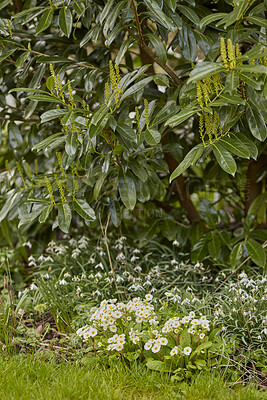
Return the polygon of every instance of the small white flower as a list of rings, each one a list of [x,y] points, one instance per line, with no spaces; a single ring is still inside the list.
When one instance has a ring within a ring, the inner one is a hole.
[[[153,349],[151,349],[153,353],[156,353],[160,351],[161,346],[159,344],[155,344],[152,348]]]
[[[168,343],[168,339],[164,337],[160,337],[158,340],[158,342],[162,345],[166,346]]]
[[[205,333],[202,333],[199,335],[200,339],[204,339],[205,335]]]
[[[178,347],[176,346],[171,350],[170,355],[173,356],[177,354],[178,354]]]
[[[33,290],[37,290],[38,288],[33,282],[30,286],[30,290],[32,291]]]
[[[150,350],[152,346],[152,344],[149,340],[149,342],[145,343],[144,348],[146,350]]]
[[[186,347],[183,349],[183,353],[186,355],[190,355],[192,351],[191,347]]]
[[[153,298],[154,297],[150,294],[146,294],[145,297],[145,298],[147,301],[151,301]]]

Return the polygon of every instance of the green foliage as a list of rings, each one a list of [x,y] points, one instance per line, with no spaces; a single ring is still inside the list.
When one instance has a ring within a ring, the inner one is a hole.
[[[36,234],[58,229],[65,233],[82,225],[94,229],[102,220],[126,230],[133,224],[139,224],[148,239],[160,232],[168,240],[177,239],[183,249],[191,253],[192,262],[213,259],[222,266],[230,263],[234,266],[248,256],[257,266],[266,267],[266,253],[262,244],[265,240],[261,225],[266,223],[266,200],[264,193],[266,158],[267,53],[264,23],[266,4],[259,1],[219,2],[208,4],[202,1],[162,2],[152,0],[121,2],[84,0],[79,2],[33,1],[16,4],[5,0],[0,8],[1,54],[0,74],[2,93],[0,97],[1,138],[0,145],[0,220],[3,232],[3,243],[25,242],[29,231]],[[149,217],[150,209],[159,210],[159,217]],[[192,227],[192,237],[187,234]]]

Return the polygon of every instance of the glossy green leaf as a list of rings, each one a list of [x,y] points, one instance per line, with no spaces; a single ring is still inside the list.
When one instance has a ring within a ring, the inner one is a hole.
[[[144,0],[144,2],[148,10],[148,12],[150,19],[154,20],[163,26],[167,29],[171,31],[175,31],[175,26],[173,22],[161,9],[157,1],[153,0]]]
[[[92,221],[96,219],[95,213],[94,211],[85,200],[79,199],[75,199],[72,204],[73,204],[73,209],[84,219]]]
[[[69,8],[64,7],[60,9],[59,16],[59,25],[61,30],[64,34],[65,36],[69,37],[72,30],[73,19],[71,11]]]
[[[232,156],[219,142],[212,144],[212,149],[216,159],[219,164],[224,171],[234,176],[237,168],[235,161]]]
[[[53,206],[52,205],[48,205],[42,212],[39,217],[39,221],[40,223],[44,223],[47,219],[50,213],[53,209]]]
[[[148,177],[146,169],[143,167],[141,163],[137,160],[132,159],[130,163],[129,162],[129,166],[133,173],[140,179],[144,182],[146,181]]]
[[[137,140],[137,136],[135,130],[131,128],[131,127],[121,122],[118,122],[116,128],[116,129],[121,135],[127,139],[132,141],[136,141]]]
[[[192,165],[195,164],[202,155],[204,148],[202,144],[199,144],[192,149],[188,152],[183,160],[178,166],[172,173],[170,177],[170,182],[180,175],[188,168]]]
[[[74,131],[74,132],[69,133],[67,136],[65,148],[66,151],[69,156],[73,156],[76,154],[78,147],[78,139],[77,132]]]
[[[169,125],[173,127],[178,125],[185,121],[190,117],[201,110],[201,108],[196,106],[190,106],[192,107],[188,107],[180,111],[178,114],[171,117],[166,121],[165,126],[168,125]]]
[[[228,14],[224,13],[210,13],[202,19],[201,20],[199,25],[201,29],[205,26],[208,25],[209,25],[213,22],[218,21],[218,20],[223,18]]]
[[[158,144],[161,140],[161,136],[159,132],[156,129],[152,128],[147,128],[144,134],[145,141],[150,145],[154,146]]]
[[[252,65],[248,65],[244,64],[242,65],[238,65],[234,67],[234,70],[241,73],[262,74],[267,74],[267,67],[263,65],[258,64]]]
[[[266,266],[266,253],[264,249],[261,245],[261,244],[252,239],[249,239],[246,243],[246,247],[251,258],[254,263],[259,266],[265,268]]]
[[[239,132],[237,133],[231,133],[231,137],[235,138],[236,140],[241,141],[244,146],[248,149],[250,157],[254,158],[256,160],[258,156],[258,151],[257,147],[254,142],[253,142],[244,135]]]
[[[70,206],[66,203],[61,205],[58,207],[58,223],[59,227],[64,233],[68,233],[71,221],[72,214],[71,211]]]
[[[124,92],[121,98],[121,101],[137,92],[138,91],[144,88],[147,84],[153,80],[153,77],[148,77],[144,79],[137,83],[136,83]]]
[[[223,63],[219,62],[212,62],[204,61],[202,62],[198,62],[193,70],[190,74],[190,78],[188,79],[187,83],[194,82],[205,79],[206,78],[226,71],[226,69]]]
[[[230,134],[222,137],[219,139],[219,143],[223,145],[227,150],[236,155],[243,158],[250,158],[250,154],[248,149],[247,148],[242,142],[241,140],[234,136]]]
[[[200,22],[199,18],[195,11],[192,9],[186,6],[178,4],[178,6],[177,7],[180,12],[194,24],[197,26],[199,26]]]
[[[246,19],[248,21],[255,24],[255,25],[259,25],[258,26],[267,28],[267,20],[264,18],[256,16],[247,16]]]
[[[8,127],[8,134],[10,145],[15,149],[19,147],[23,144],[23,140],[22,136],[18,127],[15,123],[10,123]]]
[[[64,133],[60,132],[53,134],[46,138],[40,142],[36,143],[32,148],[32,150],[36,150],[39,151],[46,148],[50,145],[52,144],[59,139],[61,140],[61,142],[65,141],[65,137]]]
[[[240,261],[242,256],[243,256],[243,246],[244,242],[240,242],[234,246],[231,252],[230,257],[230,262],[233,268],[237,266],[237,265]]]
[[[149,40],[154,48],[156,53],[164,65],[166,63],[167,59],[167,53],[164,45],[162,41],[157,35],[151,34],[150,33],[146,35]]]
[[[45,11],[40,19],[36,28],[36,34],[38,34],[45,30],[51,25],[53,18],[54,11],[51,9],[49,9]]]
[[[14,53],[14,51],[17,49],[11,49],[13,50],[9,50],[4,52],[0,55],[0,62],[4,61],[4,60]]]
[[[249,127],[252,134],[255,138],[261,141],[265,140],[267,136],[267,128],[264,120],[260,112],[254,107],[247,103],[246,111],[246,115]]]
[[[67,109],[55,109],[47,111],[41,115],[41,122],[44,123],[54,119],[63,117],[68,111]]]
[[[136,202],[136,190],[134,181],[132,177],[127,174],[124,173],[122,169],[121,169],[119,173],[118,180],[118,186],[121,199],[126,208],[132,210],[134,209]]]

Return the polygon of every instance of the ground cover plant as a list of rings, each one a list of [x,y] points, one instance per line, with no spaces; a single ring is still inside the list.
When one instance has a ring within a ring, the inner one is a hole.
[[[1,379],[8,383],[0,392],[6,398],[23,398],[22,387],[8,384],[20,374],[30,387],[40,380],[45,383],[29,394],[34,398],[47,398],[48,385],[55,398],[186,398],[264,398],[266,386],[266,351],[267,326],[266,303],[266,220],[267,54],[266,31],[267,2],[259,0],[141,0],[3,0],[0,5],[0,232],[0,325]],[[59,379],[46,386],[47,375],[59,371]],[[73,377],[73,387],[65,388],[68,373]]]

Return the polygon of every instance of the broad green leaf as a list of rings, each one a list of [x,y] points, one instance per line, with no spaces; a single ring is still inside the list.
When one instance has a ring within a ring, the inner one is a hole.
[[[167,53],[164,45],[162,41],[157,35],[151,34],[150,33],[146,35],[153,46],[154,48],[156,53],[164,65],[166,63],[167,59]]]
[[[72,30],[73,19],[71,11],[69,8],[64,7],[60,9],[59,16],[59,25],[61,30],[64,34],[65,36],[69,37]]]
[[[258,156],[258,151],[257,147],[254,142],[253,142],[246,137],[245,135],[240,133],[241,132],[236,133],[232,133],[231,131],[231,137],[235,138],[236,140],[241,141],[244,146],[248,149],[250,156],[256,160]]]
[[[230,262],[233,268],[237,266],[237,265],[240,261],[242,256],[243,256],[243,247],[244,241],[237,243],[233,248],[230,254]]]
[[[156,129],[152,128],[147,128],[144,134],[145,141],[150,145],[154,146],[158,144],[161,140],[161,136],[159,132]]]
[[[248,21],[255,24],[255,25],[259,25],[258,26],[267,28],[267,20],[264,18],[256,16],[247,16],[246,19]]]
[[[209,255],[215,260],[217,260],[219,256],[221,247],[221,243],[220,239],[217,234],[217,233],[213,231],[214,232],[210,232],[208,246]]]
[[[73,202],[73,207],[76,212],[83,218],[87,220],[91,220],[92,221],[96,219],[95,213],[94,211],[85,200],[79,199],[75,199]]]
[[[206,341],[208,342],[205,342],[201,344],[191,353],[190,358],[191,359],[197,354],[198,354],[203,350],[207,349],[211,347],[213,343],[210,341]]]
[[[52,205],[48,205],[42,212],[39,217],[39,221],[40,223],[44,223],[47,219],[50,213],[53,209],[53,206]]]
[[[150,193],[149,186],[146,180],[145,184],[142,180],[138,179],[135,179],[136,195],[137,199],[142,203],[144,203],[150,199]]]
[[[32,95],[27,97],[27,99],[29,99],[37,101],[42,101],[49,102],[60,103],[64,104],[61,100],[56,98],[52,96],[46,95],[39,94],[37,95]]]
[[[230,134],[226,136],[220,137],[219,142],[221,144],[229,151],[234,154],[240,157],[245,158],[250,158],[250,154],[248,149],[247,148],[242,142],[242,141],[235,137]]]
[[[58,223],[59,227],[64,233],[68,233],[71,221],[71,211],[70,207],[66,202],[58,207]]]
[[[234,67],[234,70],[239,72],[242,73],[249,73],[254,74],[252,73],[259,74],[267,74],[267,67],[263,65],[255,64],[257,65],[248,65],[242,64],[244,65],[238,65]]]
[[[239,72],[239,77],[247,84],[251,87],[257,90],[261,89],[262,83],[262,82],[258,80],[258,76],[255,80],[255,76],[254,75],[246,74],[248,73],[244,74]]]
[[[132,38],[128,38],[127,40],[123,41],[121,46],[116,56],[115,60],[115,64],[119,65],[121,62],[125,54],[134,41],[134,39]]]
[[[266,268],[266,253],[264,249],[259,243],[252,239],[249,239],[246,243],[246,247],[251,258],[254,263],[259,266],[264,268],[265,266]]]
[[[148,10],[148,14],[150,19],[154,20],[166,28],[171,31],[175,31],[175,26],[173,22],[161,9],[157,1],[153,0],[144,0],[144,2]]]
[[[121,122],[118,122],[116,128],[117,131],[124,137],[129,140],[136,142],[137,138],[137,136],[135,130],[129,126]]]
[[[202,155],[204,148],[202,144],[199,144],[189,151],[183,160],[178,166],[172,173],[170,177],[170,182],[180,175],[191,165],[195,164]]]
[[[178,5],[177,7],[180,12],[186,17],[194,24],[197,26],[199,26],[200,21],[198,15],[190,8],[186,6],[182,5]]]
[[[219,21],[218,20],[223,18],[228,14],[224,13],[210,13],[210,14],[206,16],[201,20],[199,25],[201,30],[204,26],[205,26],[210,24],[215,21]]]
[[[18,228],[19,228],[23,225],[33,222],[43,211],[43,210],[47,208],[47,205],[45,204],[43,204],[37,207],[38,208],[33,208],[33,210],[29,213],[25,215],[23,215],[19,223]]]
[[[15,123],[10,123],[8,126],[8,136],[10,144],[12,147],[12,148],[16,149],[17,148],[23,144],[23,140],[22,136],[18,127]]]
[[[101,189],[107,174],[106,173],[102,173],[96,182],[94,188],[93,192],[93,196],[94,200],[97,200]]]
[[[7,199],[2,208],[0,212],[0,222],[8,215],[9,211],[11,211],[13,207],[17,204],[20,199],[22,195],[22,193],[18,192],[16,192],[14,188],[6,193]]]
[[[110,205],[109,209],[111,217],[111,220],[115,227],[119,227],[121,223],[121,212],[119,202],[112,197],[110,199]]]
[[[212,149],[216,159],[218,163],[224,171],[234,176],[237,168],[235,161],[232,156],[219,142],[212,144]]]
[[[240,105],[244,105],[246,104],[243,98],[241,97],[232,95],[224,93],[223,92],[220,96],[220,98],[224,99],[229,103],[227,104]]]
[[[144,168],[138,160],[131,159],[129,166],[133,173],[140,179],[144,182],[146,181],[148,177],[146,169]]]
[[[97,109],[94,113],[92,117],[91,123],[94,125],[97,125],[101,119],[109,113],[109,109],[107,105],[104,104],[98,108]]]
[[[47,122],[54,119],[63,117],[68,111],[67,109],[55,109],[47,111],[41,115],[41,121],[42,123]]]
[[[0,62],[4,61],[4,60],[10,56],[12,54],[13,54],[16,49],[11,49],[13,50],[9,50],[5,52],[0,55]]]
[[[121,98],[121,101],[137,92],[138,91],[144,88],[147,84],[153,80],[153,77],[148,77],[144,79],[137,83],[136,83],[124,92]]]
[[[263,193],[261,193],[261,194],[257,196],[250,206],[247,214],[248,216],[253,215],[254,215],[257,217],[257,221],[260,225],[260,223],[264,223],[266,220],[267,199],[267,192]],[[266,236],[265,234],[265,240],[266,238],[267,234]]]
[[[180,344],[182,347],[183,348],[191,345],[191,334],[186,330],[188,329],[184,329],[180,334],[179,340]]]
[[[76,154],[78,147],[78,139],[77,132],[74,131],[70,133],[67,136],[65,148],[66,151],[69,156],[73,156]]]
[[[190,82],[194,82],[205,79],[206,78],[226,71],[226,69],[223,63],[219,62],[211,62],[205,61],[203,62],[198,62],[196,65],[195,69],[190,73],[190,77],[187,82],[189,84]]]
[[[53,18],[54,11],[51,9],[47,10],[46,10],[40,19],[36,28],[36,34],[38,34],[45,30],[51,25]]]
[[[59,132],[52,135],[51,135],[45,139],[40,142],[35,144],[32,148],[32,150],[36,150],[39,151],[47,147],[51,144],[55,142],[56,140],[60,138],[62,142],[65,140],[65,135],[61,132]]]
[[[244,13],[249,6],[249,2],[246,0],[240,0],[236,5],[232,12],[228,13],[216,26],[224,25],[225,30],[226,28],[234,23],[240,19],[241,19]]]
[[[202,108],[198,107],[190,106],[192,107],[188,107],[182,110],[176,115],[171,117],[166,121],[165,126],[169,125],[173,127],[178,125],[180,124],[196,113],[202,110],[200,109]]]
[[[150,360],[146,362],[146,367],[151,370],[163,372],[169,372],[171,371],[171,367],[163,362],[158,360]]]
[[[265,140],[267,136],[267,128],[264,120],[260,112],[254,107],[247,103],[246,111],[246,115],[249,127],[252,134],[255,138],[261,141]]]
[[[132,210],[134,209],[136,202],[136,190],[134,181],[132,177],[127,174],[126,175],[122,169],[121,169],[119,173],[118,180],[118,186],[121,199],[126,208]]]

